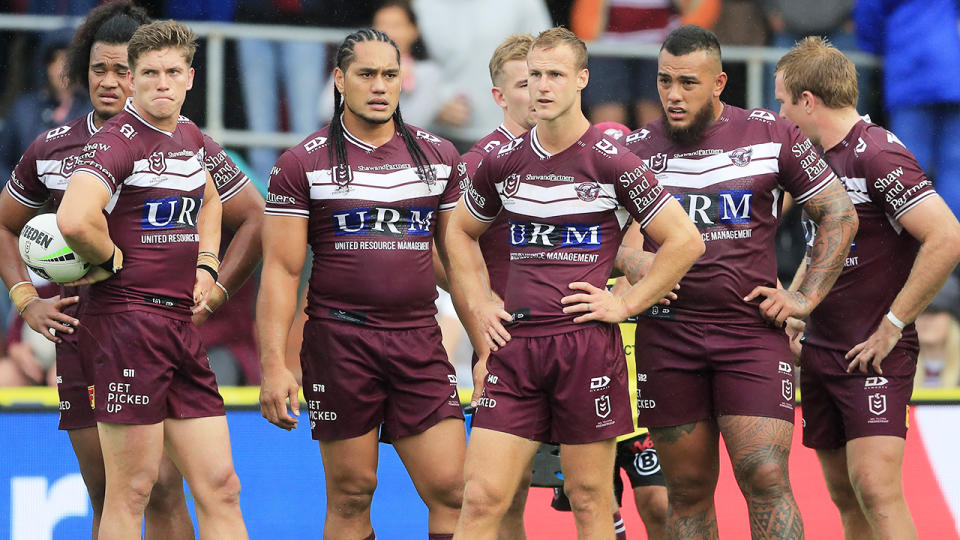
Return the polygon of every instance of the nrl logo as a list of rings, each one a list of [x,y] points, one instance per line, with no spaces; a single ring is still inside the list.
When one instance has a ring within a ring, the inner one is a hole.
[[[729,156],[733,164],[739,167],[745,167],[750,163],[753,150],[752,148],[739,148],[730,152]]]
[[[785,400],[789,401],[793,400],[793,381],[785,379],[782,382],[782,395]]]
[[[579,199],[586,202],[591,202],[597,199],[600,189],[596,183],[590,182],[585,182],[576,186],[575,190]]]
[[[877,393],[872,395],[868,396],[868,401],[869,411],[876,416],[882,415],[886,411],[887,405],[886,395]]]
[[[503,186],[503,195],[508,198],[516,195],[519,189],[521,180],[521,176],[517,173],[513,173],[507,177],[504,181]]]
[[[77,157],[72,155],[62,160],[61,165],[61,175],[65,177],[69,177],[75,169],[78,162]]]
[[[650,169],[655,173],[663,172],[666,169],[668,161],[668,156],[664,153],[658,153],[650,158]]]
[[[341,189],[347,188],[352,176],[352,172],[349,166],[336,165],[333,168],[332,180]]]
[[[150,155],[149,161],[149,170],[154,173],[158,175],[162,174],[166,169],[165,157],[163,152],[155,152]]]
[[[611,411],[610,399],[609,395],[604,395],[595,399],[595,409],[596,415],[600,418],[605,418],[610,415]]]

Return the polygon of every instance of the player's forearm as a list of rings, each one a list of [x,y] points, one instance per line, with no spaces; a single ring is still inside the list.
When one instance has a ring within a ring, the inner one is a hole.
[[[617,277],[624,276],[631,285],[638,283],[649,271],[652,263],[655,257],[655,253],[645,251],[625,246],[621,246],[618,250],[614,265],[614,271],[610,277]]]
[[[703,243],[698,234],[695,239],[690,239],[685,235],[667,239],[660,247],[653,258],[646,275],[637,281],[624,296],[624,301],[630,314],[634,315],[643,311],[656,303],[668,294],[703,253],[705,248]]]
[[[447,256],[445,257],[446,271],[450,286],[451,299],[476,349],[486,343],[483,339],[473,339],[483,335],[473,314],[475,307],[494,297],[489,284],[489,279],[478,242],[464,231],[451,227],[448,231],[446,237]]]
[[[933,299],[940,290],[952,271],[960,261],[960,243],[950,230],[942,230],[922,243],[907,280],[891,305],[890,310],[898,318],[906,324],[911,324]]]
[[[257,299],[256,320],[261,369],[265,371],[284,366],[287,338],[297,307],[297,290],[299,282],[299,273],[293,273],[287,270],[277,261],[265,260],[261,278],[261,283]]]
[[[818,225],[815,239],[803,278],[796,290],[807,299],[809,311],[815,308],[830,290],[843,269],[846,258],[858,228],[858,217],[847,192],[838,182],[832,182],[826,189],[809,201],[804,207],[807,214]]]
[[[197,228],[199,235],[199,251],[219,254],[222,212],[222,204],[214,186],[212,179],[208,178],[205,190],[203,203],[199,212]]]
[[[18,235],[14,233],[5,226],[0,225],[0,277],[8,290],[15,284],[24,281],[30,281],[27,269],[19,254]]]
[[[450,284],[447,276],[445,267],[439,252],[440,250],[440,244],[436,243],[433,250],[432,259],[433,270],[437,286],[445,291],[450,291]]]
[[[262,210],[250,215],[237,227],[224,255],[220,268],[219,283],[224,286],[231,295],[240,289],[262,260],[261,230],[263,222]]]
[[[789,287],[788,290],[793,291],[797,291],[799,288],[803,280],[806,273],[807,263],[807,258],[805,255],[797,269]]]
[[[57,224],[66,242],[75,253],[92,264],[99,264],[112,257],[115,246],[110,236],[107,222],[100,209],[95,207],[70,208],[62,204],[57,213]]]

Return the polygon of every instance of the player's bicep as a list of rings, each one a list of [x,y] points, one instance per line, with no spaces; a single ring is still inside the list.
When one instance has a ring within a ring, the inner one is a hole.
[[[99,212],[107,206],[111,196],[111,192],[103,180],[91,174],[80,171],[71,176],[59,208],[69,208],[71,213],[75,211],[87,211],[94,210]]]
[[[245,223],[258,222],[262,220],[265,207],[264,199],[253,184],[248,182],[240,191],[222,203],[222,216],[223,224],[235,231]]]
[[[662,208],[646,225],[643,229],[657,245],[662,245],[668,241],[691,241],[696,242],[700,240],[698,231],[686,212],[675,198],[670,196]]]
[[[15,200],[6,188],[0,191],[0,227],[15,235],[19,235],[23,225],[38,213],[38,209],[26,206]]]
[[[482,221],[476,218],[473,213],[467,209],[465,200],[462,198],[453,211],[448,213],[450,215],[449,222],[445,227],[445,242],[451,234],[463,233],[474,240],[478,240],[481,235],[490,227],[492,221]]]
[[[803,204],[803,209],[810,219],[820,225],[826,217],[850,224],[856,227],[857,221],[856,211],[846,190],[838,180],[833,180],[821,190]]]
[[[277,216],[268,214],[264,218],[261,236],[263,251],[264,265],[280,269],[292,276],[299,276],[305,261],[306,253],[304,247],[307,243],[308,219],[300,217]]]
[[[951,234],[956,236],[960,227],[956,218],[940,196],[930,196],[921,201],[901,215],[898,220],[899,222],[909,234],[922,243],[940,234]]]

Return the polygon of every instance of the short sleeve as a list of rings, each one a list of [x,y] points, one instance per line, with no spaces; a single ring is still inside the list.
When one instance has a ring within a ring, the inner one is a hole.
[[[127,145],[117,137],[107,133],[101,133],[94,136],[84,147],[79,157],[79,162],[72,176],[82,172],[92,175],[102,181],[112,197],[117,189],[133,172],[135,158],[131,153]]]
[[[288,150],[281,156],[272,170],[269,179],[265,211],[265,215],[309,218],[309,201],[310,189],[306,174],[300,162],[292,152]]]
[[[222,202],[226,202],[238,193],[249,183],[249,179],[240,169],[218,142],[204,133],[203,137],[204,159],[204,165],[214,181]]]
[[[615,168],[611,171],[611,175],[619,204],[625,208],[641,227],[646,228],[669,201],[670,195],[664,187],[658,183],[653,173],[637,155],[625,152],[621,158],[615,162]]]
[[[469,186],[463,197],[466,207],[473,217],[482,222],[493,222],[503,206],[495,184],[499,168],[497,160],[486,159],[479,166],[474,177],[469,181]],[[515,178],[511,175],[503,180],[506,187],[511,181],[519,183],[519,174]]]
[[[470,182],[467,170],[467,166],[454,151],[452,161],[453,166],[440,201],[439,210],[441,212],[451,211],[455,208],[460,197],[464,190],[468,189]]]
[[[461,156],[461,160],[466,166],[466,172],[468,177],[472,178],[480,164],[485,154],[481,151],[472,149]]]
[[[779,157],[780,175],[780,183],[794,198],[797,203],[804,204],[828,186],[837,177],[809,139],[803,135],[800,129],[792,123],[781,120],[776,123],[777,129],[783,130],[782,141]]]
[[[864,160],[867,189],[871,199],[883,209],[886,214],[898,220],[923,200],[936,194],[932,183],[925,175],[913,156],[902,146],[891,143],[873,155]]]
[[[29,147],[13,170],[10,178],[6,185],[7,190],[11,197],[19,203],[30,208],[39,208],[43,206],[49,197],[49,191],[39,178],[36,161],[38,153],[36,148],[40,143],[38,139]]]

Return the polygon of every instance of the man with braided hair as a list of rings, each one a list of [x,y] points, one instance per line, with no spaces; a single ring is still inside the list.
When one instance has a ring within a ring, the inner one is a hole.
[[[334,73],[335,108],[331,123],[282,155],[271,173],[263,235],[264,263],[257,316],[262,371],[261,412],[271,423],[288,430],[297,427],[299,384],[284,364],[287,333],[296,309],[298,280],[305,258],[303,246],[309,242],[314,253],[301,358],[304,391],[313,439],[318,439],[326,477],[327,505],[324,538],[374,538],[369,508],[377,480],[378,439],[393,444],[429,510],[430,539],[450,539],[460,511],[465,437],[455,373],[443,348],[435,315],[436,283],[445,281],[441,269],[434,265],[433,239],[442,255],[444,229],[468,176],[454,145],[403,121],[398,104],[401,85],[398,47],[384,33],[367,28],[348,35],[338,49]]]

